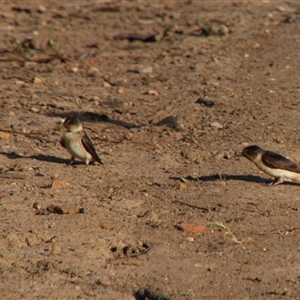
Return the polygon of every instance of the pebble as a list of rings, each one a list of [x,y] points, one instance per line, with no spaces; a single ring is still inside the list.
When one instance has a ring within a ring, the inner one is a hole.
[[[120,94],[124,94],[125,91],[123,87],[118,87],[117,89],[117,93]]]
[[[111,84],[105,81],[103,83],[103,87],[107,88],[111,87]]]
[[[67,183],[66,182],[61,180],[56,180],[56,179],[52,181],[51,188],[56,189],[60,189],[64,188],[69,184]]]
[[[33,78],[33,83],[38,84],[42,83],[42,79],[36,76],[36,77]]]
[[[77,68],[79,67],[74,66],[76,67],[72,67],[71,70],[73,73],[77,73],[79,69]]]
[[[146,93],[146,94],[158,96],[159,95],[157,91],[155,90],[148,90]]]
[[[135,139],[135,135],[131,132],[127,132],[129,133],[126,133],[124,137],[125,139],[130,141]]]
[[[210,126],[214,128],[221,129],[223,128],[223,125],[219,122],[217,121],[213,121],[215,122],[211,122],[210,125]]]
[[[194,242],[194,237],[187,237],[187,241],[190,242]]]
[[[225,151],[220,151],[216,153],[213,157],[217,159],[228,158],[228,157]]]
[[[181,151],[181,155],[186,159],[191,159],[192,158],[191,151],[190,153],[189,149],[184,149],[182,150]]]
[[[207,80],[209,81],[205,81],[205,85],[214,87],[218,87],[220,84],[218,81],[214,80]]]
[[[35,108],[36,107],[32,107],[30,108],[31,112],[37,113],[38,111],[39,113],[39,109]]]
[[[93,96],[90,100],[90,101],[95,102],[101,101],[99,100],[101,99],[97,96]]]
[[[37,209],[38,210],[42,209],[41,208],[41,204],[37,202],[34,202],[33,204],[33,208]]]
[[[39,5],[37,10],[38,10],[39,13],[44,13],[46,11],[46,7],[42,5]]]
[[[198,103],[204,106],[211,107],[214,105],[214,101],[203,97],[201,97],[197,99],[196,103]]]
[[[147,67],[139,67],[131,69],[128,69],[128,72],[131,72],[139,74],[148,73],[152,73],[153,71],[153,67],[149,66]]]
[[[184,189],[188,188],[187,187],[186,183],[182,182],[178,182],[175,186],[175,188],[180,190]]]
[[[0,131],[0,139],[9,139],[10,136],[9,133],[3,132]]]
[[[178,130],[183,129],[183,124],[182,124],[178,121],[178,117],[177,116],[173,116],[171,115],[161,120],[154,125],[158,126],[162,126],[164,125],[170,128],[173,128]]]

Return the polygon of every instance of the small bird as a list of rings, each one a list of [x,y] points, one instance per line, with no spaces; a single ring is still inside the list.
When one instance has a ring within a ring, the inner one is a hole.
[[[98,163],[103,164],[102,160],[98,156],[94,147],[91,141],[84,130],[82,121],[78,118],[66,118],[63,124],[67,131],[62,137],[60,142],[61,146],[68,150],[71,155],[71,160],[70,164],[73,164],[75,157],[85,162],[86,165],[95,161],[100,162]]]
[[[247,147],[243,149],[242,155],[251,161],[261,170],[267,174],[275,178],[273,182],[269,185],[277,185],[286,181],[296,181],[300,182],[300,165],[299,165],[280,155],[276,153],[270,151],[266,151],[256,145],[252,145]]]

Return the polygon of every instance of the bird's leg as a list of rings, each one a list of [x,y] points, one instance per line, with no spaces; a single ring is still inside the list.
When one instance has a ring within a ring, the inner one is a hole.
[[[74,156],[71,156],[71,160],[69,164],[72,165],[75,159]]]
[[[284,182],[283,178],[281,177],[277,178],[273,179],[275,180],[269,185],[271,186],[275,186]]]
[[[85,165],[86,163],[85,168],[87,172],[91,172],[91,169],[89,167],[89,163],[90,163],[88,158],[86,158],[85,163]]]

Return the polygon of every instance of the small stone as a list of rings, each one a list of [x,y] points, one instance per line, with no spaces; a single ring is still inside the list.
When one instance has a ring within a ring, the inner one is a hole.
[[[47,44],[49,47],[53,47],[55,45],[55,41],[53,39],[49,39],[47,42]]]
[[[42,5],[39,5],[37,10],[38,10],[39,13],[44,13],[46,11],[46,7]]]
[[[41,204],[37,202],[34,202],[33,204],[33,208],[39,210],[41,209]]]
[[[206,98],[201,97],[197,99],[196,103],[198,103],[204,106],[211,107],[214,105],[214,101]]]
[[[65,188],[68,184],[64,181],[60,180],[56,180],[56,179],[52,181],[51,188],[56,189],[60,189]]]
[[[273,139],[276,143],[281,144],[285,143],[284,142],[280,137],[274,137]]]
[[[38,84],[42,83],[42,79],[38,77],[34,77],[33,79],[33,83]]]
[[[219,122],[217,121],[213,121],[215,122],[211,122],[210,125],[210,126],[214,128],[221,129],[223,128],[223,125]]]
[[[255,49],[261,48],[260,47],[260,43],[256,42],[258,43],[253,44],[252,48]]]
[[[194,242],[194,237],[187,237],[187,241],[190,242]]]
[[[117,89],[117,93],[120,94],[124,94],[125,91],[123,87],[118,87]]]
[[[184,149],[182,150],[181,151],[181,155],[186,159],[191,159],[192,157],[191,153],[190,153],[189,149]]]
[[[178,117],[176,116],[171,116],[173,115],[169,116],[161,120],[154,125],[159,126],[164,126],[164,125],[170,128],[179,129],[180,129],[180,125],[178,121]]]
[[[226,25],[222,24],[221,24],[219,28],[218,33],[220,36],[227,35],[229,33],[229,29]]]
[[[126,135],[124,137],[125,139],[130,141],[134,140],[135,137],[133,133],[131,132],[130,132],[126,133]]]
[[[94,96],[89,100],[95,102],[101,101],[100,100],[100,98],[98,96]]]
[[[10,137],[9,133],[3,132],[0,131],[0,139],[9,139]]]
[[[139,74],[145,73],[149,73],[153,72],[153,67],[149,66],[147,67],[139,67],[131,69],[128,69],[128,72],[131,72]]]
[[[139,73],[151,73],[153,71],[153,67],[149,66],[150,67],[146,67],[139,69]]]
[[[205,85],[210,86],[217,87],[221,84],[216,80],[207,80],[209,81],[205,81]]]
[[[188,188],[187,187],[187,185],[183,182],[178,182],[175,186],[175,188],[180,190]]]
[[[28,130],[24,127],[22,126],[21,132],[22,131],[24,133],[28,133]],[[33,112],[35,112],[34,110]]]
[[[79,69],[77,69],[79,68],[75,66],[71,68],[71,70],[73,73],[77,73]]]
[[[21,80],[17,80],[14,82],[18,85],[22,85],[23,86],[24,85],[25,87],[26,84],[27,83]]]
[[[175,228],[184,232],[197,233],[201,233],[205,231],[206,227],[202,225],[196,224],[186,224],[182,223],[184,224],[179,224],[175,225]]]
[[[226,152],[224,151],[220,151],[218,152],[214,155],[212,156],[217,159],[227,158]]]
[[[230,31],[230,30],[226,25],[222,24],[220,25],[216,23],[214,23],[209,25],[203,26],[201,30],[203,35],[208,36],[212,35],[223,36],[227,35]]]
[[[39,113],[39,109],[35,108],[36,107],[32,107],[30,108],[31,112],[37,113],[38,111]]]
[[[152,95],[158,96],[158,92],[155,90],[149,90],[148,92],[147,90],[147,94]]]
[[[108,88],[112,87],[111,86],[111,84],[105,81],[103,83],[103,87]]]

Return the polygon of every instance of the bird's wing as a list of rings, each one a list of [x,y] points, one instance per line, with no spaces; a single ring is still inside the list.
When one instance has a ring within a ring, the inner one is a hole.
[[[64,148],[66,148],[64,140],[64,136],[63,135],[60,141],[61,146]]]
[[[262,156],[262,160],[264,163],[266,165],[271,168],[276,169],[283,169],[291,172],[300,173],[300,165],[299,165],[280,155],[276,153],[270,151],[266,151],[266,153]]]
[[[99,163],[103,164],[103,163],[100,158],[99,158],[93,145],[87,134],[84,132],[82,135],[82,143],[86,151],[90,153],[95,161],[99,162]]]

